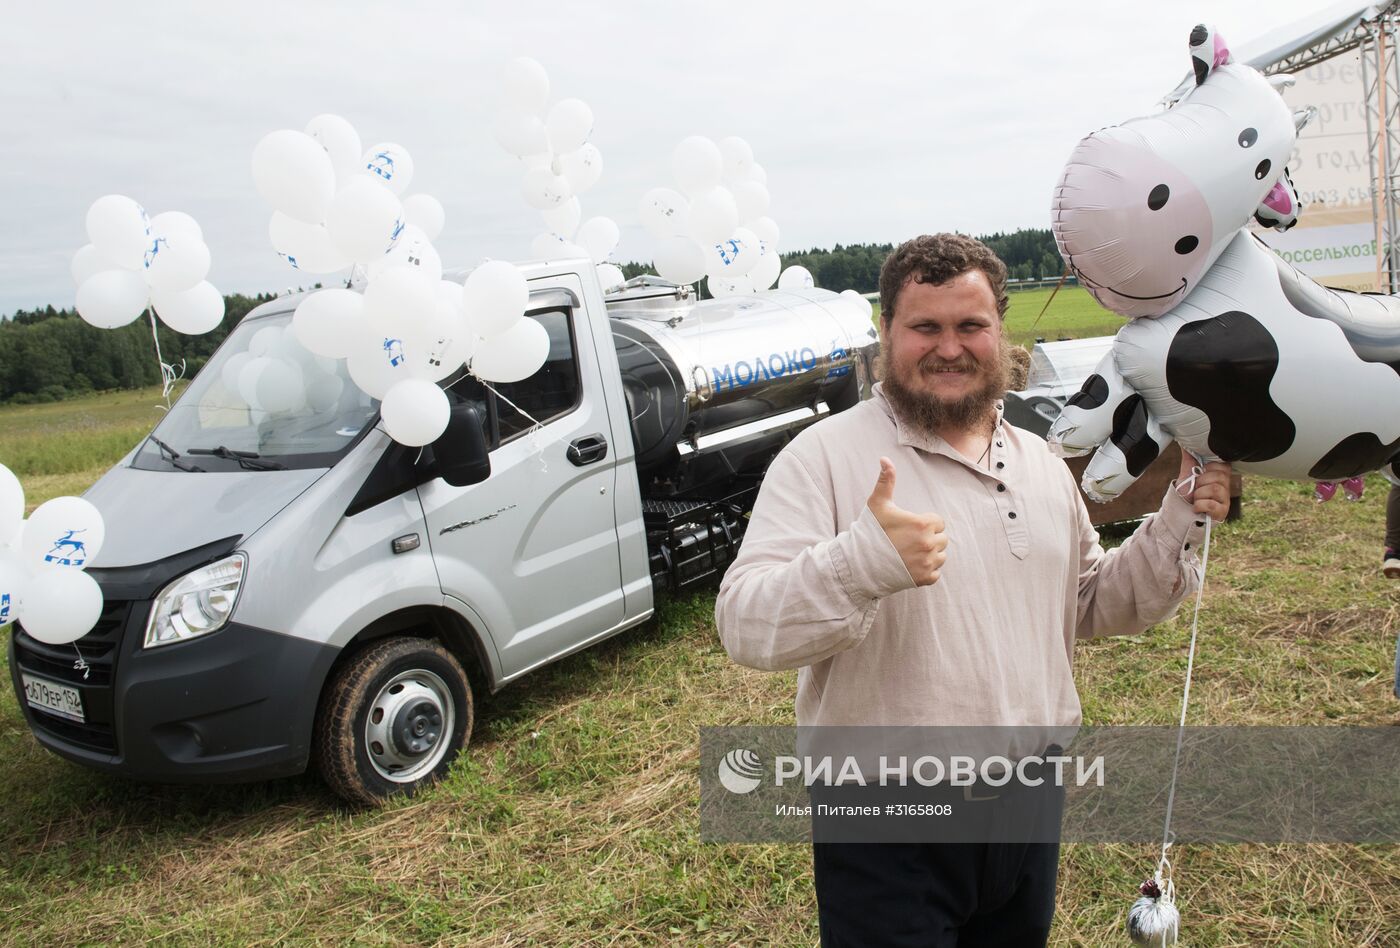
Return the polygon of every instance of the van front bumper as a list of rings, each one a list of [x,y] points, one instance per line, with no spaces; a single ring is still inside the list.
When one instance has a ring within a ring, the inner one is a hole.
[[[194,558],[186,554],[180,563],[162,562],[163,569],[91,571],[104,590],[104,612],[93,631],[73,645],[50,646],[31,638],[17,622],[10,635],[9,663],[17,700],[36,739],[49,750],[82,765],[154,782],[212,782],[258,780],[300,773],[308,764],[317,700],[339,649],[235,622],[203,637],[147,649],[141,646],[154,593]],[[28,705],[22,682],[22,673],[78,690],[85,721],[79,722]],[[227,551],[206,549],[195,552],[218,556]]]

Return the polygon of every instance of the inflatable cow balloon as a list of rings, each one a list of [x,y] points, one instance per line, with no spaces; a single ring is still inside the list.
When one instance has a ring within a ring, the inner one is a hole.
[[[1400,453],[1400,299],[1326,289],[1287,264],[1246,228],[1251,219],[1282,231],[1297,221],[1297,196],[1284,169],[1299,131],[1314,111],[1290,112],[1278,90],[1292,79],[1265,76],[1232,58],[1222,37],[1199,25],[1189,38],[1196,85],[1167,111],[1096,132],[1078,144],[1056,188],[1052,227],[1059,249],[1078,279],[1101,304],[1131,320],[1116,336],[1112,349],[1066,407],[1047,435],[1053,448],[1070,457],[1098,450],[1084,471],[1083,490],[1096,501],[1112,500],[1146,469],[1171,439],[1202,460],[1226,460],[1242,471],[1276,477],[1346,483],[1348,494],[1359,493],[1359,475],[1389,467]]]

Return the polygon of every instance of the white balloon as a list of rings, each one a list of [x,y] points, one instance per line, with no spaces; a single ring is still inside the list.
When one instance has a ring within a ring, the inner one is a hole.
[[[291,328],[302,345],[315,354],[334,359],[344,358],[349,355],[354,341],[367,335],[369,331],[369,324],[364,312],[364,299],[361,293],[341,288],[329,288],[310,294],[299,304],[292,319]]]
[[[86,228],[89,239],[102,257],[125,269],[136,270],[143,267],[145,254],[150,246],[150,227],[145,210],[131,198],[120,195],[106,195],[93,203],[87,212]]]
[[[101,550],[105,537],[105,526],[102,516],[94,505],[79,497],[65,496],[52,499],[42,504],[30,515],[24,529],[22,553],[31,565],[63,567],[70,570],[86,568]]]
[[[449,377],[471,357],[476,347],[476,336],[453,304],[441,303],[436,322],[442,328],[438,336],[417,342],[410,349],[410,358],[414,359],[414,371],[430,381],[437,382]]]
[[[361,140],[352,124],[340,116],[331,114],[322,114],[312,118],[304,131],[325,150],[333,167],[337,183],[342,184],[359,170],[359,161],[363,152]]]
[[[226,392],[246,402],[242,397],[240,386],[241,375],[243,370],[255,357],[247,351],[234,354],[222,365],[220,377]]]
[[[736,182],[730,186],[738,210],[740,222],[752,222],[763,218],[767,213],[770,203],[770,196],[766,187],[756,182],[746,180]]]
[[[765,243],[772,248],[776,248],[779,238],[779,230],[775,221],[770,217],[765,216],[748,222],[747,226]]]
[[[620,238],[620,231],[617,224],[611,218],[599,216],[589,219],[580,226],[575,241],[595,263],[601,263],[615,250]]]
[[[873,318],[873,305],[866,297],[853,289],[847,289],[840,292],[840,297],[848,302],[864,319],[869,320]]]
[[[761,253],[757,262],[753,268],[748,274],[748,278],[756,291],[763,291],[772,287],[778,278],[781,270],[781,258],[775,249],[761,241]]]
[[[365,153],[362,160],[363,170],[374,179],[385,185],[396,195],[403,194],[411,182],[413,176],[414,164],[407,150],[400,145],[390,142],[384,142],[371,147]]]
[[[554,233],[544,233],[536,236],[532,242],[531,249],[533,258],[544,260],[557,260],[590,256],[582,247]]]
[[[391,250],[404,226],[402,204],[392,192],[363,177],[359,177],[346,184],[335,196],[326,215],[326,228],[335,247],[353,262],[368,263]]]
[[[42,570],[27,585],[22,616],[25,632],[41,642],[51,645],[63,645],[77,641],[93,629],[102,614],[103,597],[100,587],[90,575],[74,570]]]
[[[731,136],[720,140],[718,145],[722,158],[722,174],[726,180],[737,182],[746,178],[753,164],[753,151],[748,142],[741,137]]]
[[[555,103],[549,110],[546,120],[546,128],[552,150],[557,154],[564,154],[580,148],[588,139],[593,127],[594,117],[591,108],[584,102],[576,98],[566,98]]]
[[[283,327],[275,325],[269,325],[256,330],[249,341],[248,353],[255,358],[266,357],[270,355],[279,344],[285,331]]]
[[[274,212],[269,224],[269,237],[275,251],[294,268],[310,274],[332,273],[350,266],[351,261],[333,242],[325,226],[318,224],[309,224],[279,212]]]
[[[707,286],[712,297],[717,299],[754,293],[754,288],[747,276],[723,277],[718,277],[711,275],[707,281]]]
[[[644,194],[640,204],[639,212],[642,224],[653,237],[662,239],[687,234],[689,225],[689,200],[684,196],[671,188],[654,188]]]
[[[190,289],[205,279],[209,272],[211,260],[209,248],[201,241],[187,235],[164,236],[153,233],[152,249],[146,254],[145,280],[154,292],[178,292]]]
[[[540,213],[549,231],[566,241],[572,240],[581,220],[581,205],[577,197],[573,197],[553,208],[544,210]]]
[[[374,399],[382,399],[393,384],[400,380],[414,377],[408,350],[408,341],[399,336],[376,336],[372,334],[356,341],[346,361],[347,372],[355,385]]]
[[[0,548],[4,548],[18,535],[23,518],[24,506],[24,493],[21,483],[9,468],[0,463]]]
[[[140,273],[126,269],[114,269],[100,272],[88,278],[78,289],[76,297],[76,310],[84,320],[97,328],[112,329],[129,324],[141,316],[149,301],[149,289]]]
[[[568,180],[574,193],[579,194],[585,192],[594,186],[600,178],[603,170],[602,154],[593,143],[587,143],[579,148],[562,155],[559,159],[563,174]]]
[[[755,162],[750,167],[748,178],[766,187],[768,182],[768,178],[766,170],[759,163]]]
[[[673,151],[672,166],[674,178],[682,191],[693,196],[712,189],[720,183],[723,169],[723,160],[720,150],[711,139],[701,136],[691,136],[681,141]]]
[[[547,72],[539,62],[527,57],[519,57],[508,63],[502,70],[499,83],[501,104],[505,109],[532,114],[543,113],[548,100],[550,84]]]
[[[405,267],[418,270],[433,283],[440,282],[442,275],[442,264],[440,256],[423,230],[415,225],[410,224],[405,227],[394,248],[388,253],[370,263],[367,269],[367,276],[371,283],[390,268]]]
[[[28,585],[32,578],[32,571],[19,553],[0,547],[0,628],[17,618],[23,603]]]
[[[550,147],[549,139],[545,124],[538,116],[514,111],[501,113],[495,120],[493,127],[493,136],[498,144],[508,153],[520,158],[548,152]]]
[[[190,335],[200,335],[213,330],[222,323],[225,312],[225,302],[221,293],[206,280],[185,291],[170,293],[152,289],[152,302],[158,315],[167,326],[180,333]]]
[[[255,147],[252,158],[252,172],[257,190],[274,208],[296,219],[309,223],[320,223],[326,216],[328,207],[335,194],[336,179],[335,170],[330,157],[322,146],[307,133],[291,130],[281,130],[267,134]]]
[[[548,355],[550,344],[548,333],[540,323],[533,319],[521,319],[506,332],[486,338],[481,341],[472,357],[471,370],[473,374],[487,381],[502,383],[520,381],[532,375],[542,367]]]
[[[688,237],[676,236],[663,239],[658,244],[654,260],[654,264],[657,274],[664,279],[679,284],[687,284],[696,282],[706,275],[706,257],[703,249]]]
[[[567,179],[561,175],[557,175],[550,168],[533,168],[526,172],[522,181],[522,193],[529,204],[536,209],[545,210],[556,208],[574,195]]]
[[[761,255],[758,238],[747,228],[737,228],[730,238],[720,242],[710,251],[707,271],[710,276],[730,279],[747,275],[757,263]]]
[[[529,293],[526,279],[517,267],[507,261],[488,261],[478,267],[467,277],[463,288],[462,311],[469,325],[477,335],[487,338],[506,332],[520,320],[528,304]]]
[[[696,196],[691,203],[689,215],[690,234],[698,243],[708,246],[730,237],[739,223],[738,210],[731,192],[724,187],[714,187]]]
[[[297,411],[304,407],[306,402],[306,389],[303,369],[295,362],[280,358],[267,358],[266,363],[256,378],[255,385],[256,403],[250,400],[250,404],[270,413]]]
[[[406,379],[395,383],[384,396],[380,409],[386,432],[397,442],[412,447],[423,446],[436,440],[446,429],[450,413],[450,407],[445,393],[433,382],[422,379]]]
[[[116,263],[103,257],[93,244],[86,244],[76,252],[71,264],[71,271],[76,286],[80,286],[92,276],[106,270],[119,269]]]
[[[435,278],[414,267],[400,266],[391,268],[370,279],[364,291],[364,312],[373,335],[382,336],[402,335],[409,332],[424,319],[436,314],[439,300],[438,289],[440,273]]]
[[[794,265],[782,270],[778,280],[778,288],[786,290],[814,288],[815,284],[814,278],[808,270],[801,266]]]
[[[332,412],[338,405],[344,390],[344,381],[339,375],[323,373],[316,376],[307,384],[306,399],[309,408],[318,413]]]
[[[404,198],[402,204],[407,225],[419,227],[429,241],[436,240],[441,233],[445,222],[445,212],[441,203],[433,196],[421,192]]]
[[[601,287],[605,292],[622,285],[626,280],[623,270],[615,264],[607,263],[596,266],[596,273]]]
[[[180,236],[192,239],[200,242],[204,242],[203,232],[196,220],[189,214],[177,211],[170,211],[155,215],[150,220],[150,231],[153,236],[160,236],[171,237]]]

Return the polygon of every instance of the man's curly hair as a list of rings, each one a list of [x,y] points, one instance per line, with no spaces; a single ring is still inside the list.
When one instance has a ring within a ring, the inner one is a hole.
[[[1004,318],[1009,302],[1006,291],[1007,268],[990,248],[977,239],[954,233],[941,233],[916,237],[901,244],[887,257],[881,268],[879,286],[882,324],[887,330],[893,318],[898,294],[910,278],[919,283],[941,284],[974,269],[983,271],[989,281],[999,315]]]

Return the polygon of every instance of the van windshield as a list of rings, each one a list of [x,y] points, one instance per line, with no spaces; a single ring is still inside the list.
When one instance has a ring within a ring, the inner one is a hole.
[[[344,361],[317,356],[303,347],[290,329],[291,312],[241,322],[230,334],[137,453],[132,466],[145,470],[226,471],[330,467],[378,415],[379,402],[361,391],[348,377]]]

